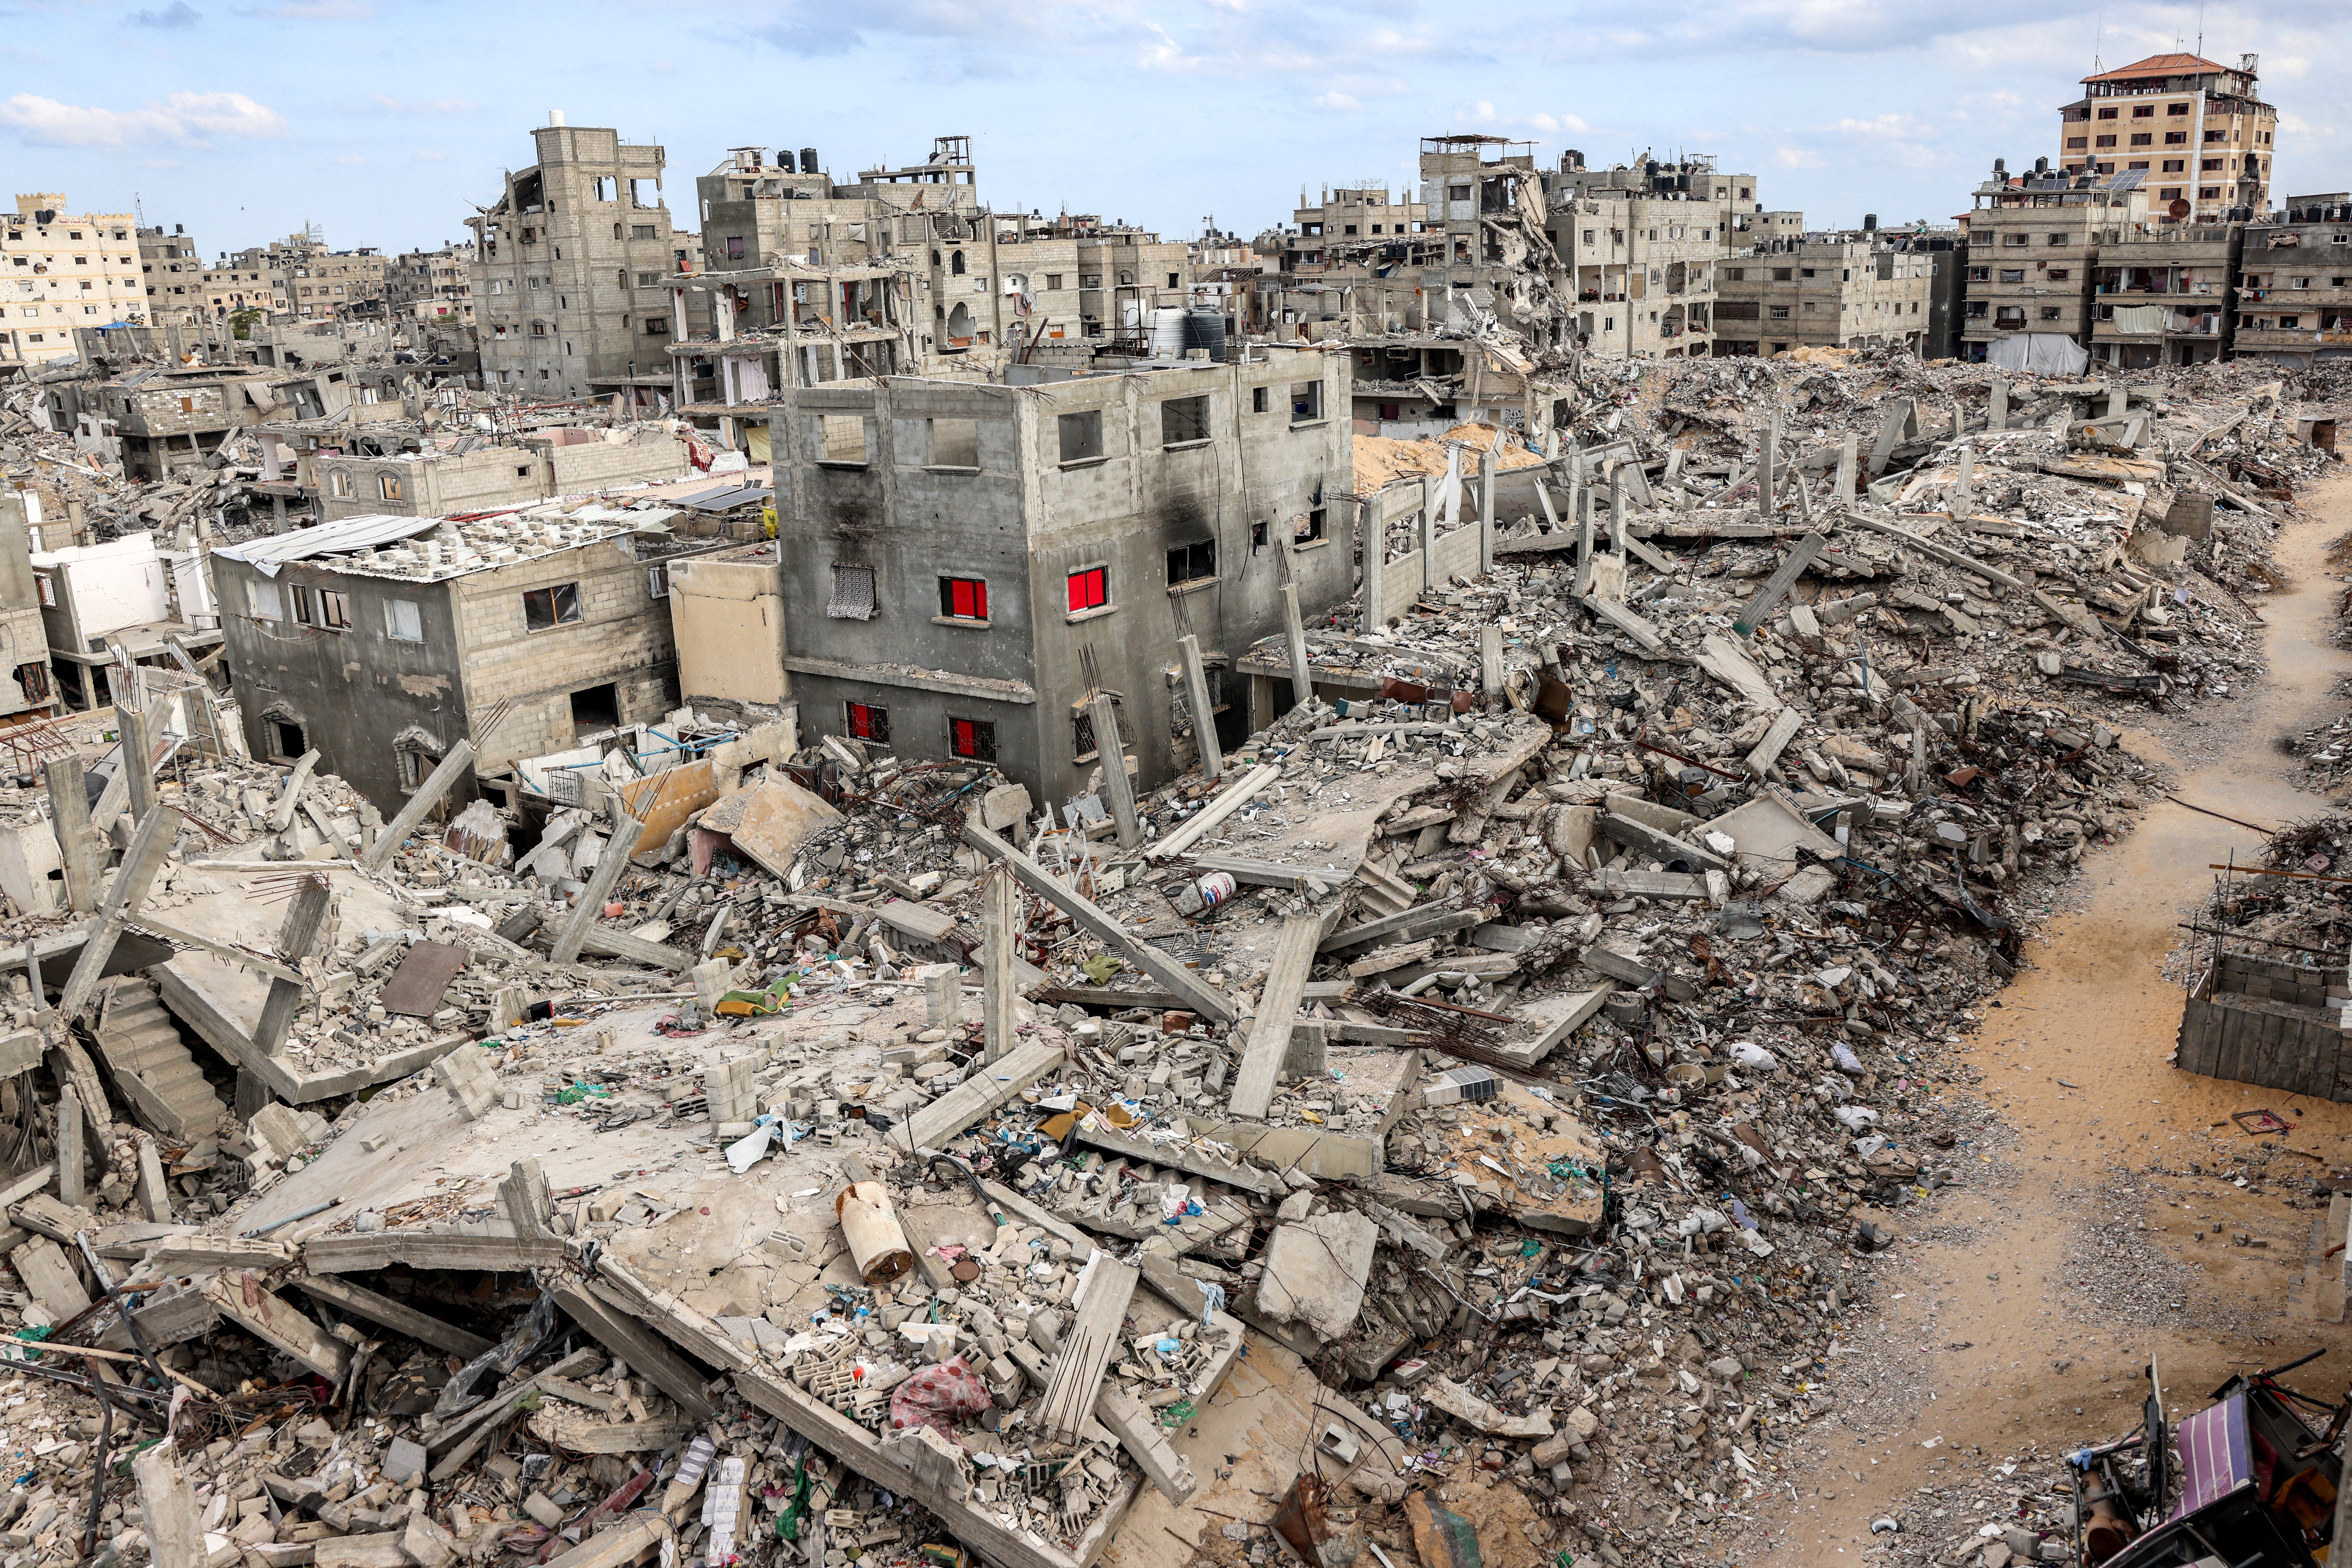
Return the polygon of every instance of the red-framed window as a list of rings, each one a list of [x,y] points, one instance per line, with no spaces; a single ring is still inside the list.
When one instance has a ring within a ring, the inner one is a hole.
[[[943,576],[940,581],[941,615],[954,618],[985,620],[989,619],[987,584],[982,580]]]
[[[996,756],[996,743],[992,721],[950,718],[950,752],[955,756],[983,761],[994,761]]]
[[[1094,567],[1068,574],[1068,609],[1074,613],[1103,606],[1108,604],[1108,567]]]
[[[888,714],[886,707],[855,702],[845,704],[850,738],[865,741],[886,742],[889,740]]]

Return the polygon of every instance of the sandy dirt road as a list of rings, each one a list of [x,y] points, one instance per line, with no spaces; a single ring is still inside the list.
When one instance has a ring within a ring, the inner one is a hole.
[[[2016,1138],[1983,1184],[1946,1199],[1936,1228],[1957,1233],[1887,1254],[1874,1321],[1848,1325],[1852,1370],[1833,1357],[1830,1384],[1853,1414],[1817,1425],[1813,1473],[1778,1500],[1772,1545],[1747,1561],[1810,1564],[1861,1563],[1874,1519],[1933,1506],[1924,1492],[1984,1471],[2028,1443],[2061,1448],[2118,1436],[2134,1426],[2147,1357],[2159,1358],[2169,1404],[2191,1411],[2231,1372],[2287,1362],[2324,1343],[2331,1354],[2291,1381],[2312,1393],[2341,1392],[2352,1377],[2352,1329],[2300,1315],[2289,1295],[2304,1272],[2314,1220],[2310,1180],[2352,1162],[2352,1109],[2182,1073],[2168,1066],[2182,994],[2161,972],[2189,907],[2212,885],[2208,864],[2258,850],[2260,835],[2215,817],[2158,802],[2127,839],[2086,859],[2079,912],[2055,917],[1961,1058],[1983,1075],[1979,1089]],[[2178,796],[2251,822],[2272,826],[2320,814],[2326,803],[2292,784],[2296,763],[2273,742],[2336,708],[2330,689],[2352,660],[2328,642],[2343,577],[2326,547],[2352,526],[2352,480],[2319,489],[2275,545],[2293,585],[2264,602],[2270,676],[2239,699],[2215,702],[2171,735],[2130,734],[2127,745],[2176,766]],[[2275,1109],[2299,1123],[2284,1143],[2327,1162],[2275,1150],[2250,1187],[2188,1171],[2243,1163],[2252,1140],[2227,1119],[2256,1106]]]

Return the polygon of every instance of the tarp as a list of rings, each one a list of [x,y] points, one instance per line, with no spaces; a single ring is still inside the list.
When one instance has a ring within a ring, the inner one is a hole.
[[[283,564],[329,554],[349,553],[377,547],[432,531],[444,523],[441,518],[375,514],[362,514],[284,533],[261,537],[213,550],[215,555],[250,563],[267,576],[274,577]]]
[[[2090,360],[2087,352],[2064,334],[2020,332],[1994,341],[1989,347],[1985,361],[2006,371],[2046,375],[2075,375],[2081,374]]]
[[[2156,334],[2165,331],[2169,311],[2166,306],[2152,305],[2116,306],[2113,311],[2113,324],[2116,331],[2138,334]]]

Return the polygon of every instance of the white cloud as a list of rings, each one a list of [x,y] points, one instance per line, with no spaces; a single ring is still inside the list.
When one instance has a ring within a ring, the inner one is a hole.
[[[0,125],[31,144],[56,147],[115,147],[154,142],[198,142],[212,137],[265,138],[285,134],[288,125],[281,114],[239,92],[178,93],[134,110],[66,104],[51,98],[18,93],[0,102]]]
[[[446,154],[436,150],[420,149],[415,154],[416,161],[437,163],[446,161]]]
[[[1591,131],[1591,127],[1576,115],[1554,115],[1539,113],[1528,118],[1526,122],[1532,128],[1549,133],[1566,132],[1581,133]]]
[[[355,154],[344,154],[334,157],[333,161],[336,164],[350,166],[362,165],[365,161],[362,156]]]
[[[1772,161],[1776,166],[1790,169],[1823,167],[1826,162],[1819,154],[1806,149],[1782,144],[1775,149],[1772,155]]]
[[[1353,110],[1361,107],[1360,100],[1349,94],[1334,90],[1324,93],[1313,100],[1318,107],[1333,111]]]

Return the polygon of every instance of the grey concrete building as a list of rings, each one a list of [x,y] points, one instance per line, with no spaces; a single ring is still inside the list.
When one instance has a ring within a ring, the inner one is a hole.
[[[1325,613],[1352,591],[1355,524],[1346,354],[1277,348],[1243,362],[1178,363],[1016,386],[906,378],[787,388],[768,422],[777,482],[776,577],[738,570],[742,584],[680,600],[680,617],[717,614],[737,627],[762,603],[782,616],[782,661],[804,737],[855,736],[908,758],[985,757],[1048,801],[1084,793],[1100,758],[1086,708],[1097,690],[1113,695],[1144,787],[1174,775],[1178,637],[1196,635],[1221,691],[1223,674],[1254,640],[1281,629],[1285,544],[1307,616]],[[1249,714],[1237,689],[1214,722],[1234,741],[1272,716]],[[781,700],[786,683],[737,682],[732,694],[753,702]],[[690,628],[679,635],[691,647],[713,640]]]
[[[136,229],[142,274],[148,300],[147,323],[191,326],[211,319],[205,281],[206,268],[197,242],[184,234],[184,226],[174,225],[168,233],[160,224]]]
[[[505,192],[487,213],[467,220],[477,239],[471,282],[485,387],[528,398],[573,400],[642,385],[665,393],[671,387],[667,348],[672,331],[667,279],[690,268],[698,246],[692,236],[676,233],[661,191],[665,153],[659,145],[624,143],[614,129],[569,126],[554,112],[550,124],[533,131],[537,162],[505,176]]]
[[[2352,194],[2340,192],[2288,198],[2287,206],[2269,221],[2245,230],[2233,349],[2236,357],[2263,359],[2285,367],[2307,367],[2316,362],[2352,359]]]
[[[2146,235],[2100,246],[2093,270],[2093,319],[2091,349],[2095,361],[2126,368],[2206,363],[2225,357],[2231,337],[2244,226],[2228,224],[2206,226],[2160,226]]]
[[[1963,357],[1981,360],[1994,342],[2017,334],[2063,337],[2087,352],[2091,344],[2093,272],[2100,247],[2140,237],[2148,232],[2147,195],[2136,171],[2106,176],[2051,172],[2043,157],[2030,174],[2011,176],[1997,160],[1990,178],[1979,186],[1966,221],[1970,255],[1962,335]]]
[[[662,716],[677,705],[674,646],[662,579],[639,555],[636,537],[626,525],[511,514],[468,521],[366,514],[215,550],[212,558],[238,700],[254,755],[290,759],[317,747],[320,771],[340,773],[390,816],[460,738],[474,742],[478,773],[568,746],[576,737]],[[468,778],[453,796],[453,808],[476,792]]]
[[[1927,254],[1899,249],[1872,229],[1809,235],[1794,242],[1776,240],[1717,267],[1714,353],[1723,357],[1767,357],[1801,347],[1866,348],[1902,347],[1923,353],[1930,322],[1933,264]]]
[[[320,517],[329,521],[368,513],[434,518],[528,505],[533,502],[680,478],[688,471],[688,448],[665,427],[654,425],[608,430],[561,427],[488,445],[459,437],[409,436],[395,450],[314,456],[309,464]]]
[[[1572,331],[1588,352],[1608,358],[1706,357],[1713,353],[1718,268],[1732,251],[1769,240],[1758,220],[1784,216],[1761,213],[1755,175],[1719,172],[1711,156],[1692,156],[1673,163],[1646,158],[1606,169],[1588,169],[1581,153],[1570,149],[1544,177],[1548,234],[1570,272],[1575,300]]]

